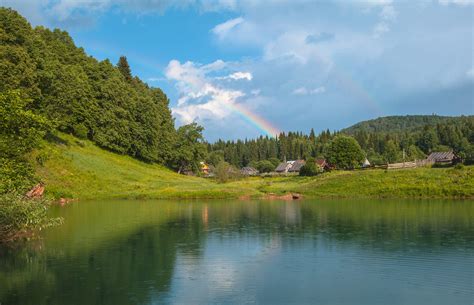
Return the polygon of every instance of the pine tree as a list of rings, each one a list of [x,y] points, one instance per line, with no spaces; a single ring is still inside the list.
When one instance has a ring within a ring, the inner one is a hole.
[[[132,79],[131,69],[125,56],[121,56],[117,64],[117,67],[121,73],[125,78],[129,83]]]

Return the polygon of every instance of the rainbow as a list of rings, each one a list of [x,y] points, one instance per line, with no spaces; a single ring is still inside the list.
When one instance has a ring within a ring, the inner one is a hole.
[[[233,103],[224,103],[230,110],[240,115],[244,120],[252,125],[265,134],[271,137],[276,137],[282,132],[277,128],[271,123],[255,113],[245,107],[241,104]]]

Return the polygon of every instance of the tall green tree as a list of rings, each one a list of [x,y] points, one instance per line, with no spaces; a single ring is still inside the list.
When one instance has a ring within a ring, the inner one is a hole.
[[[119,60],[117,64],[117,68],[118,68],[120,72],[129,83],[132,79],[132,76],[131,69],[128,62],[127,58],[124,56],[120,56]]]
[[[174,166],[178,171],[180,173],[186,170],[190,170],[197,174],[200,172],[200,162],[203,162],[206,158],[207,152],[202,133],[204,128],[193,122],[192,124],[184,125],[178,128],[177,133],[177,140],[175,145]]]
[[[348,136],[342,135],[338,135],[330,142],[326,152],[327,159],[329,163],[335,166],[340,169],[353,169],[359,167],[362,163],[364,161],[365,155],[357,141],[353,138]]]

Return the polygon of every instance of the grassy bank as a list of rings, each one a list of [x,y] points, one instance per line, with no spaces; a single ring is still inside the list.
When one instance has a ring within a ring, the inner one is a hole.
[[[291,192],[300,193],[308,197],[342,197],[373,198],[381,197],[402,198],[474,198],[474,166],[466,167],[462,169],[447,168],[443,169],[425,168],[389,171],[379,170],[353,171],[337,171],[314,177],[299,177],[249,178],[223,184],[219,184],[209,179],[179,175],[159,165],[144,163],[131,158],[106,151],[87,141],[82,141],[70,136],[61,134],[56,143],[45,142],[42,149],[35,151],[31,156],[31,162],[35,164],[36,173],[46,185],[46,193],[55,199],[60,197],[86,199],[115,198],[217,198],[262,197],[272,193],[279,195]]]
[[[82,199],[119,198],[235,198],[245,194],[254,196],[258,195],[258,191],[251,187],[242,186],[238,189],[229,188],[224,185],[215,183],[208,179],[180,175],[160,165],[145,163],[124,155],[119,155],[99,148],[89,141],[82,141],[68,135],[60,134],[57,143],[52,144],[48,142],[43,142],[43,148],[34,152],[30,158],[35,167],[36,173],[46,185],[46,194],[55,198],[77,198]],[[41,166],[37,160],[43,160]]]
[[[267,193],[284,194],[290,192],[303,194],[309,197],[336,197],[369,198],[474,198],[474,167],[470,166],[462,169],[446,168],[423,168],[385,171],[381,170],[337,171],[314,177],[295,177],[281,178],[275,181],[265,181],[257,188],[262,192]]]

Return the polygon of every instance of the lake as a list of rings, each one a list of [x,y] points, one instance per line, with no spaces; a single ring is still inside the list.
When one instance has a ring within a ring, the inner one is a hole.
[[[474,201],[372,201],[334,200],[270,201],[112,201],[77,202],[64,207],[54,207],[50,214],[64,217],[65,223],[61,226],[48,229],[42,233],[43,238],[24,245],[0,249],[0,305],[21,304],[82,304],[361,304],[472,305],[474,298]]]

